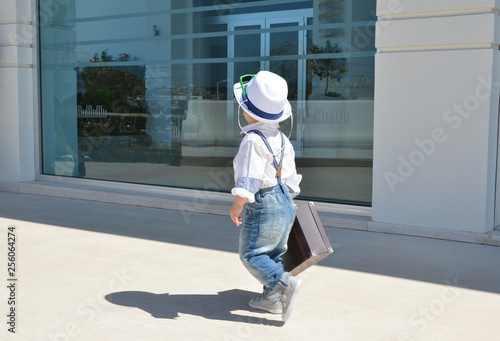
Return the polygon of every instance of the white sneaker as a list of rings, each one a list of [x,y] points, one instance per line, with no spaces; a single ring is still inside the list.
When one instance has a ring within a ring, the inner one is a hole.
[[[282,298],[282,319],[285,323],[287,321],[294,307],[298,292],[302,283],[302,279],[290,276],[290,282],[286,289],[283,291]]]
[[[252,298],[248,304],[251,308],[259,310],[261,310],[274,314],[278,314],[282,313],[282,304],[280,300],[274,302],[267,299],[265,299],[262,295],[257,298]]]

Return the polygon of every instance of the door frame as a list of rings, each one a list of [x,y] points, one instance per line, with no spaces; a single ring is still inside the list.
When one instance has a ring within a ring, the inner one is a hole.
[[[244,20],[228,20],[228,32],[233,33],[228,35],[228,55],[227,72],[228,80],[235,80],[235,74],[234,70],[235,46],[235,31],[237,27],[252,26],[260,26],[260,30],[265,30],[261,33],[260,50],[260,57],[270,57],[270,41],[272,32],[269,32],[271,25],[276,24],[296,23],[299,27],[307,25],[307,20],[309,16],[305,13],[299,13],[302,15],[297,15],[296,11],[292,11],[294,15],[287,16],[283,15],[278,18],[259,18]],[[293,124],[295,125],[296,135],[295,139],[290,141],[295,149],[302,150],[302,141],[303,129],[300,114],[305,112],[306,72],[306,68],[307,64],[305,59],[299,58],[297,61],[297,108],[294,114]],[[297,30],[298,52],[298,56],[307,54],[307,31],[303,30]],[[229,132],[233,129],[235,116],[233,110],[234,106],[232,102],[228,100],[227,109],[227,127]],[[270,64],[270,60],[265,59],[260,61],[260,70],[269,70]],[[232,87],[228,85],[228,99],[233,97],[234,93]]]

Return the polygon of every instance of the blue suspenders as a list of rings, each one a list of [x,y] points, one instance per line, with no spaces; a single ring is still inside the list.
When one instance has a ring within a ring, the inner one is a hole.
[[[263,134],[260,131],[256,130],[252,130],[248,132],[248,134],[252,132],[258,134],[262,139],[265,144],[273,157],[273,164],[277,171],[277,178],[278,184],[281,184],[281,172],[284,153],[284,144],[285,142],[283,136],[283,134],[280,130],[281,138],[281,154],[279,164],[277,162],[271,147],[270,146],[267,140]]]

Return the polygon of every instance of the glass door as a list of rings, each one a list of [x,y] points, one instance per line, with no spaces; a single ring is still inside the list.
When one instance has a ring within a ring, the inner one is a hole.
[[[227,119],[228,125],[228,132],[233,130],[235,117],[234,106],[234,101],[230,100],[234,97],[232,85],[238,81],[240,76],[246,74],[255,74],[260,70],[264,68],[264,64],[260,57],[264,54],[265,46],[265,35],[260,32],[265,24],[265,20],[253,20],[249,21],[243,21],[233,22],[228,25],[229,31],[235,33],[228,36],[228,54],[229,60],[238,60],[228,62],[228,104],[227,108],[228,115]],[[245,125],[244,120],[240,115],[241,125]]]
[[[265,62],[265,68],[280,75],[287,81],[289,94],[288,99],[292,107],[293,115],[293,126],[290,120],[285,121],[281,126],[281,130],[286,134],[290,133],[290,140],[294,146],[296,152],[300,157],[302,146],[302,134],[301,117],[305,111],[305,60],[300,58],[305,52],[306,31],[300,30],[297,27],[305,25],[306,17],[298,17],[296,18],[289,18],[285,21],[282,19],[270,19],[266,20],[266,28],[270,31],[266,35],[266,54],[269,58]]]
[[[279,74],[287,81],[289,92],[288,98],[292,106],[294,119],[292,128],[290,119],[281,124],[281,130],[287,135],[291,133],[290,140],[300,156],[302,130],[300,117],[304,111],[305,101],[305,61],[299,57],[305,54],[305,31],[292,28],[305,25],[305,17],[295,17],[297,18],[255,20],[244,22],[238,21],[228,25],[229,31],[234,33],[228,37],[228,57],[236,61],[228,62],[228,78],[236,82],[241,75],[248,74],[254,74],[261,70],[267,70]],[[228,86],[228,98],[233,95],[232,88]],[[233,121],[228,116],[228,130]],[[232,113],[231,104],[228,104],[228,113]]]

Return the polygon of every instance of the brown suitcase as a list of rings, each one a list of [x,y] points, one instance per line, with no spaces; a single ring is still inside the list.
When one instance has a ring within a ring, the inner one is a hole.
[[[288,241],[288,251],[283,255],[284,263],[284,270],[295,276],[327,256],[333,252],[333,250],[326,234],[313,202],[303,202],[296,205],[296,217]]]

